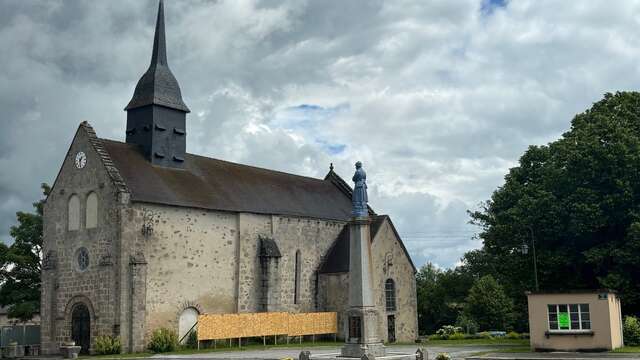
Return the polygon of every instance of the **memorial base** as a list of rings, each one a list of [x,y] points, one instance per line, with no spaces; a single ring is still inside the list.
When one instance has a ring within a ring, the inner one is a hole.
[[[360,359],[366,354],[369,359],[372,356],[376,358],[384,357],[386,354],[386,350],[385,346],[381,343],[361,344],[353,344],[347,343],[342,347],[340,356],[346,358],[356,358]]]

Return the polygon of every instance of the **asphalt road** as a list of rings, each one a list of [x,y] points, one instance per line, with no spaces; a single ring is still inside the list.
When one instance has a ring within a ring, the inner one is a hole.
[[[260,350],[232,351],[204,353],[188,355],[154,355],[152,359],[186,359],[190,360],[227,359],[261,360],[265,359],[272,360],[277,360],[289,358],[296,359],[302,350],[309,350],[312,355],[318,355],[335,353],[339,353],[341,347],[324,346],[322,347],[301,347],[279,348]],[[463,359],[472,355],[482,352],[494,351],[502,346],[480,345],[471,345],[467,346],[462,346],[448,347],[444,346],[426,347],[429,355],[429,359],[434,359],[437,354],[443,352],[449,353],[453,359]],[[417,349],[417,345],[396,345],[387,347],[388,351],[393,352],[414,353]]]

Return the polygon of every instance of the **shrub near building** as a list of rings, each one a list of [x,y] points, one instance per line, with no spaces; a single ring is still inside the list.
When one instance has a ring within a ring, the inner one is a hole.
[[[633,316],[626,316],[624,319],[623,332],[624,346],[640,346],[640,322],[637,317]]]
[[[172,330],[165,328],[159,328],[153,332],[151,339],[148,346],[149,350],[158,353],[170,352],[175,351],[178,347],[178,338],[176,332]]]

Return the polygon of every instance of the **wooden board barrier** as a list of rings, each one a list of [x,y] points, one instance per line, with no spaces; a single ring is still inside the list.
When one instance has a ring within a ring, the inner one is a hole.
[[[326,334],[337,333],[337,312],[301,313],[266,312],[261,313],[219,314],[207,314],[199,315],[197,329],[198,340],[211,340],[267,336],[282,335],[294,336]]]

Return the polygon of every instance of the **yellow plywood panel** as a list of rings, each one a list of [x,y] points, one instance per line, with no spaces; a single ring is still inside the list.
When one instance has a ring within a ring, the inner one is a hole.
[[[338,331],[337,316],[337,312],[326,312],[322,313],[317,313],[317,318],[316,323],[315,334],[324,334],[337,333]]]
[[[332,312],[318,313],[302,313],[294,314],[279,312],[272,313],[252,313],[230,314],[208,314],[200,315],[198,319],[198,340],[206,340],[281,335],[298,336],[304,335],[337,333],[337,313]]]
[[[270,313],[263,313],[262,316],[261,323],[263,330],[265,336],[270,335],[283,335],[287,334],[288,328],[288,313],[280,312],[274,312]]]

